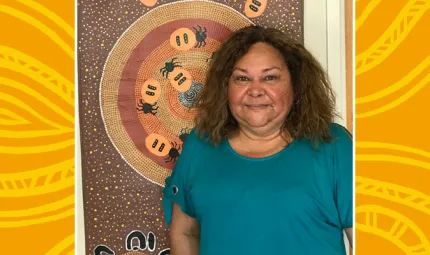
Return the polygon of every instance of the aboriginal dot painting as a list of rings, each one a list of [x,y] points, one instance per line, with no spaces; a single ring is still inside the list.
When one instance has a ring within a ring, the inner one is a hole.
[[[168,228],[164,222],[161,191],[176,162],[181,155],[182,148],[193,125],[193,119],[196,113],[195,99],[204,86],[205,75],[213,53],[232,31],[251,24],[277,28],[299,41],[303,41],[303,3],[297,0],[235,0],[213,1],[120,0],[116,1],[88,0],[78,0],[78,43],[79,105],[86,246],[86,254],[134,254],[169,254]]]

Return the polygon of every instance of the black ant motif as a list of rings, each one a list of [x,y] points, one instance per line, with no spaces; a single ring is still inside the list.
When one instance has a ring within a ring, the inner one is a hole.
[[[178,58],[174,58],[169,62],[165,62],[165,66],[164,67],[160,69],[160,71],[164,77],[168,78],[169,73],[173,71],[175,67],[181,67],[183,66],[179,65],[179,62],[175,62],[175,60]]]
[[[165,160],[165,162],[174,163],[176,163],[177,160],[180,155],[179,151],[181,148],[181,146],[178,147],[178,145],[175,141],[174,144],[172,141],[172,147],[169,151],[168,156]]]
[[[135,108],[139,111],[143,111],[145,114],[150,113],[154,115],[158,112],[154,112],[158,109],[158,105],[157,107],[153,107],[157,104],[156,102],[152,105],[148,103],[144,103],[142,99],[140,99],[138,104],[139,105],[137,106],[141,108]]]
[[[201,26],[197,25],[199,29],[196,29],[194,26],[193,29],[197,32],[195,32],[197,43],[195,46],[195,48],[199,48],[203,46],[206,46],[206,41],[207,36],[206,32],[207,32],[206,28],[204,26],[203,31]]]
[[[130,232],[127,236],[125,243],[125,247],[127,251],[143,251],[147,250],[151,252],[155,251],[156,245],[156,238],[155,233],[149,232],[147,236],[139,230],[135,230]],[[93,255],[115,255],[115,252],[107,246],[103,244],[96,246],[93,252]],[[170,247],[159,252],[158,255],[170,255]],[[137,245],[132,242],[137,239]]]
[[[180,136],[179,134],[179,139],[184,143],[185,143],[187,138],[190,133],[191,129],[190,131],[189,128],[185,127],[187,128],[183,128],[181,131]]]

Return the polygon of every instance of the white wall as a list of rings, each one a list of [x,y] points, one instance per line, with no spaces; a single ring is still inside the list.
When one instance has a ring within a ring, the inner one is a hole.
[[[335,121],[346,126],[346,98],[345,49],[345,5],[344,0],[304,0],[304,37],[305,47],[313,53],[327,71],[337,97],[337,108],[342,118]],[[345,234],[345,246],[347,250],[347,254],[349,254],[349,244]]]
[[[339,124],[346,125],[346,89],[345,66],[345,41],[344,0],[304,0],[304,37],[305,45],[317,58],[327,71],[330,78],[337,97],[337,107],[342,118],[336,120]]]

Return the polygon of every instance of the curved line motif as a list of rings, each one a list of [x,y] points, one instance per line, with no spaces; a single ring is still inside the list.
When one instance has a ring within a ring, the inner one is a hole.
[[[356,20],[355,25],[356,31],[357,31],[368,17],[376,7],[381,1],[382,0],[371,0],[364,9],[362,13]]]
[[[0,118],[0,123],[5,126],[8,125],[18,125],[29,124],[30,122],[22,117],[11,111],[3,108],[4,109],[0,109],[0,116],[4,116],[9,118],[8,119]]]
[[[430,158],[430,152],[429,152],[415,148],[402,145],[386,143],[378,142],[366,142],[362,141],[364,142],[356,142],[356,147],[359,148],[370,148],[383,149],[387,149],[399,151],[404,152],[415,154],[420,156]]]
[[[72,235],[70,235],[57,244],[50,250],[45,254],[48,255],[56,255],[60,254],[67,249],[72,246],[74,249],[74,245],[75,237],[73,233]]]
[[[385,105],[370,111],[364,112],[366,113],[356,114],[356,118],[364,118],[373,116],[379,114],[383,113],[398,106],[406,101],[427,85],[430,81],[430,74],[429,74],[424,78],[420,81],[420,82],[407,92],[395,100]]]
[[[57,211],[65,207],[69,206],[74,205],[74,196],[70,196],[66,198],[65,199],[59,200],[49,204],[45,204],[41,206],[27,209],[23,210],[0,211],[0,217],[3,218],[8,218],[24,217],[33,216],[50,212]]]
[[[409,207],[430,215],[430,197],[420,192],[413,189],[385,182],[370,179],[365,177],[357,176],[356,179],[356,186],[355,190],[357,194],[362,194],[377,197],[397,203],[405,205]]]
[[[17,155],[22,154],[40,154],[44,152],[47,152],[60,150],[69,147],[73,147],[74,145],[74,139],[67,139],[69,140],[62,141],[55,143],[38,146],[24,147],[1,146],[0,147],[0,153],[7,154],[13,154]]]
[[[370,95],[365,96],[356,98],[356,104],[360,104],[367,103],[380,99],[389,95],[399,90],[407,85],[420,74],[427,69],[430,65],[430,56],[429,56],[423,61],[415,68],[405,76],[399,81],[398,81],[394,84],[387,87]]]
[[[358,54],[356,58],[356,76],[368,71],[378,65],[383,61],[399,46],[424,14],[430,7],[430,1],[410,0],[392,23],[392,25],[379,37],[375,43],[362,53]]]
[[[16,0],[16,1],[29,7],[38,12],[42,15],[50,20],[57,25],[66,32],[69,36],[73,38],[74,36],[74,32],[73,28],[66,23],[63,19],[42,5],[34,1],[30,0]]]
[[[375,154],[357,154],[356,157],[356,161],[374,161],[398,163],[423,168],[429,170],[430,170],[430,163],[424,162],[419,160],[411,159],[406,157],[402,157],[393,155]]]
[[[24,84],[7,78],[1,77],[0,78],[0,84],[3,86],[8,86],[16,89],[19,90],[24,93],[31,96],[32,98],[36,99],[53,110],[65,119],[67,120],[73,125],[74,121],[74,117],[73,114],[68,113],[41,94],[28,86]]]
[[[27,226],[32,225],[42,224],[44,223],[56,221],[69,217],[73,217],[74,213],[74,208],[72,208],[68,210],[57,214],[45,217],[43,217],[35,219],[28,220],[10,221],[0,221],[0,228],[14,228]]]
[[[54,70],[35,59],[14,49],[0,45],[0,67],[12,70],[24,75],[36,81],[55,93],[66,102],[70,105],[74,107],[74,85],[60,74]]]
[[[73,129],[66,127],[63,126],[49,120],[41,115],[37,112],[29,105],[25,103],[19,99],[11,95],[0,92],[0,101],[4,101],[14,105],[16,108],[20,108],[26,111],[48,125],[54,128],[60,129],[68,129],[72,131],[73,131]]]
[[[430,251],[430,245],[425,235],[419,227],[409,219],[403,215],[392,210],[376,205],[366,205],[360,206],[356,209],[356,215],[365,214],[365,223],[356,220],[356,228],[362,231],[377,235],[391,242],[401,249],[405,253],[410,255],[425,254]],[[416,235],[420,241],[420,243],[411,246],[402,241],[402,237],[407,230],[411,230]],[[378,225],[378,217],[381,215],[390,218],[393,222],[390,229],[384,229],[383,227]],[[360,217],[355,218],[360,220]]]
[[[68,56],[74,59],[74,53],[73,49],[66,44],[53,30],[48,27],[38,20],[22,12],[10,7],[4,5],[0,5],[0,12],[2,12],[12,16],[21,20],[35,27],[36,28],[57,44],[60,48],[64,50]]]
[[[67,134],[73,134],[73,129],[69,128],[71,129],[64,129],[44,130],[37,130],[39,131],[32,130],[28,131],[14,130],[4,130],[0,129],[0,138],[13,138],[17,139],[22,138],[38,138],[43,137],[60,135]]]

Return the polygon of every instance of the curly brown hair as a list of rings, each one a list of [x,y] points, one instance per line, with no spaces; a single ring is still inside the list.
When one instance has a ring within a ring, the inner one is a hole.
[[[334,121],[334,117],[338,116],[335,105],[335,96],[326,73],[314,56],[300,43],[291,39],[284,33],[276,29],[252,25],[233,32],[214,54],[206,78],[205,85],[200,94],[197,103],[197,114],[195,120],[195,128],[201,139],[205,137],[215,145],[219,144],[222,140],[228,137],[238,129],[238,124],[230,111],[228,103],[228,85],[234,66],[239,59],[247,53],[251,46],[257,43],[267,43],[279,51],[283,57],[290,73],[294,94],[294,103],[284,123],[283,127],[293,139],[310,139],[315,147],[320,140],[329,143],[332,139],[328,125]]]

